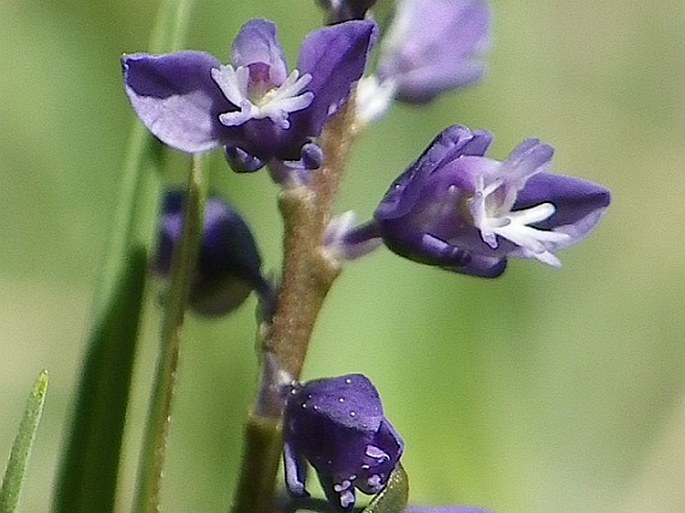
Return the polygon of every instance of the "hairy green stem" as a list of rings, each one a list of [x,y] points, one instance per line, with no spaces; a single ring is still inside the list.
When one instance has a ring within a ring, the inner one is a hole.
[[[354,117],[354,102],[352,98],[338,115],[330,121],[322,136],[321,142],[325,157],[322,167],[314,172],[311,187],[300,187],[283,191],[279,199],[279,205],[285,225],[283,281],[279,292],[277,309],[273,319],[273,324],[263,343],[265,352],[271,352],[280,366],[294,379],[299,379],[305,359],[315,322],[327,293],[340,270],[338,263],[326,255],[323,246],[324,233],[331,217],[339,185],[347,160],[352,140],[351,134]]]
[[[158,366],[152,392],[152,397],[139,466],[138,488],[134,508],[137,513],[157,513],[160,509],[160,492],[162,472],[165,460],[169,422],[181,341],[182,330],[188,298],[194,275],[196,260],[203,229],[203,214],[207,191],[207,185],[202,168],[202,160],[200,156],[194,156],[188,182],[184,208],[183,229],[180,242],[173,254],[168,297],[162,325]]]
[[[315,323],[327,293],[340,271],[338,263],[327,255],[323,246],[325,230],[331,217],[339,185],[347,160],[352,140],[355,100],[351,98],[347,104],[328,124],[320,140],[325,157],[322,167],[314,172],[311,185],[282,190],[279,199],[279,206],[284,224],[284,256],[281,285],[279,290],[277,307],[272,323],[263,323],[258,330],[257,337],[262,359],[260,386],[252,412],[246,423],[242,467],[232,513],[270,513],[274,511],[275,481],[282,444],[281,425],[283,410],[283,399],[279,394],[284,371],[291,379],[299,379]],[[264,445],[259,448],[254,442],[256,432]]]
[[[281,423],[277,420],[250,415],[246,424],[244,434],[244,444],[242,464],[240,472],[240,477],[234,500],[233,513],[273,513],[274,486],[279,466],[282,443]]]

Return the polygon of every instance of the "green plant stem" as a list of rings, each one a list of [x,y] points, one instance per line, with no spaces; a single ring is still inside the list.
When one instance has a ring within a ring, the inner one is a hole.
[[[121,447],[140,317],[142,311],[147,265],[147,254],[151,243],[160,187],[157,175],[162,165],[162,145],[135,119],[126,147],[116,208],[104,261],[96,290],[91,325],[88,336],[87,350],[78,387],[76,403],[64,454],[61,460],[54,498],[54,513],[107,513],[114,510],[114,500],[118,478]],[[154,26],[149,50],[156,53],[182,48],[193,0],[162,0]]]
[[[202,167],[202,157],[195,155],[192,160],[192,169],[189,177],[184,207],[182,236],[179,244],[174,253],[172,260],[169,290],[162,326],[159,358],[155,380],[153,384],[152,397],[144,438],[139,469],[138,488],[133,510],[138,513],[157,513],[160,509],[160,490],[162,473],[166,454],[167,439],[176,374],[179,358],[182,330],[188,298],[194,275],[196,259],[203,230],[203,215],[207,192],[207,184]]]
[[[39,375],[33,387],[26,406],[17,435],[12,447],[10,457],[0,490],[0,513],[15,513],[17,508],[30,454],[42,413],[48,386],[48,373],[44,369]]]
[[[140,214],[148,219],[155,217],[149,213],[155,212],[158,201],[156,191],[149,191],[154,187],[146,186],[142,178],[144,174],[160,170],[162,149],[158,140],[154,138],[136,118],[130,132],[122,169],[121,182],[109,243],[96,294],[94,316],[95,324],[101,318],[105,316],[113,300],[114,290],[121,279],[129,248],[133,244]],[[162,0],[150,39],[150,52],[157,53],[176,50],[182,47],[186,38],[188,21],[194,0]]]
[[[244,443],[242,464],[240,472],[240,477],[235,495],[233,513],[273,513],[274,485],[278,471],[282,444],[281,424],[279,420],[251,415],[246,424],[244,434]]]
[[[299,379],[305,359],[315,322],[327,293],[340,270],[339,264],[325,253],[323,246],[324,233],[331,217],[339,185],[347,160],[352,140],[351,132],[354,119],[354,102],[352,98],[338,115],[329,122],[321,140],[325,158],[323,165],[313,175],[311,188],[300,187],[283,191],[279,199],[279,205],[284,222],[284,256],[283,279],[278,298],[278,307],[273,319],[273,324],[263,343],[264,352],[272,352],[280,366],[294,379]]]
[[[279,206],[284,224],[284,257],[281,286],[279,290],[277,308],[271,324],[263,323],[260,327],[257,336],[262,358],[260,386],[254,406],[245,426],[242,466],[232,513],[273,513],[275,480],[282,446],[281,431],[283,400],[280,394],[282,370],[293,379],[299,379],[305,359],[315,322],[327,293],[340,271],[339,263],[327,255],[323,246],[325,230],[331,217],[338,188],[347,160],[352,140],[354,113],[354,101],[352,97],[345,107],[328,124],[321,138],[325,159],[322,167],[314,172],[312,184],[283,190],[279,197]],[[256,432],[264,445],[260,448],[254,442]],[[257,480],[260,486],[253,486]]]

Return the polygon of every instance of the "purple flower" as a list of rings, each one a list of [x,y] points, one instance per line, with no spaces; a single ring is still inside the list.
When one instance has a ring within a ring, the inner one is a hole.
[[[481,78],[486,68],[478,57],[489,45],[490,12],[486,0],[403,0],[398,9],[397,17],[385,39],[377,73],[382,81],[394,81],[398,99],[413,103],[423,103],[431,100],[440,93],[466,85]]]
[[[298,68],[288,73],[285,57],[277,38],[275,25],[267,20],[254,19],[244,25],[233,43],[231,64],[223,65],[213,56],[204,52],[188,51],[162,55],[134,54],[124,56],[122,60],[126,91],[137,114],[148,129],[163,142],[183,152],[198,153],[224,146],[229,161],[237,171],[254,171],[272,160],[293,162],[293,166],[319,167],[321,156],[312,147],[312,139],[319,136],[327,119],[345,103],[352,86],[362,75],[375,32],[375,24],[370,21],[353,21],[321,29],[310,34],[303,43],[299,58]]]
[[[525,140],[502,162],[484,156],[493,137],[486,131],[472,131],[465,127],[456,125],[446,129],[435,139],[418,160],[393,183],[374,214],[374,222],[352,231],[347,238],[350,244],[358,244],[362,238],[380,236],[388,247],[397,254],[421,263],[437,266],[460,273],[489,278],[499,276],[505,269],[508,257],[533,258],[553,266],[561,265],[554,253],[559,249],[574,244],[589,234],[605,212],[610,202],[610,192],[604,187],[580,179],[550,174],[548,170],[553,154],[551,147],[534,139]]]
[[[480,57],[490,44],[490,11],[486,0],[402,0],[398,6],[396,16],[383,40],[376,75],[364,78],[360,83],[358,95],[358,116],[362,122],[370,122],[382,116],[388,109],[394,99],[406,102],[420,104],[429,102],[441,93],[465,86],[481,79],[485,71],[485,66]]]
[[[204,316],[211,317],[228,314],[242,304],[252,290],[256,291],[262,300],[264,308],[271,308],[268,304],[273,294],[271,284],[261,275],[261,258],[254,239],[248,227],[235,209],[219,198],[213,197],[208,200],[205,209],[204,230],[199,250],[195,274],[191,289],[189,301],[190,307],[197,313]],[[176,189],[166,192],[158,230],[158,244],[154,263],[155,271],[164,276],[168,276],[171,266],[172,254],[180,241],[183,224],[183,213],[184,193]]]
[[[297,497],[309,496],[305,487],[307,460],[317,472],[323,489],[330,503],[339,510],[351,511],[355,503],[355,488],[367,494],[376,494],[384,488],[390,474],[398,462],[403,450],[403,441],[385,417],[377,390],[365,375],[353,374],[336,378],[314,380],[292,390],[287,402],[284,424],[284,464],[287,487],[291,494]]]

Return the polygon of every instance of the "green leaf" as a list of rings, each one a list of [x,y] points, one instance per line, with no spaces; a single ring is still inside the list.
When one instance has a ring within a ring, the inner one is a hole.
[[[71,434],[62,464],[55,498],[54,511],[58,513],[105,513],[113,511],[122,439],[146,275],[146,253],[142,247],[131,249],[113,293],[113,302],[102,318],[97,320],[91,333],[79,388],[76,409],[72,419]]]
[[[166,453],[167,437],[180,350],[182,331],[190,289],[192,285],[200,243],[202,239],[204,212],[208,184],[203,171],[201,155],[194,155],[187,185],[181,239],[172,257],[169,290],[161,331],[160,351],[155,380],[153,384],[152,396],[141,453],[137,493],[134,502],[134,511],[141,513],[153,513],[160,511],[160,493],[162,476]]]
[[[87,353],[82,372],[70,434],[62,461],[53,503],[54,513],[111,513],[114,507],[122,440],[146,276],[147,249],[151,244],[159,196],[159,183],[155,171],[161,170],[163,149],[156,139],[136,120],[129,136],[120,179],[121,186],[108,247],[95,298],[93,321],[88,340]],[[155,53],[175,50],[183,46],[193,0],[162,0],[154,26],[149,50]]]
[[[48,376],[47,371],[43,370],[38,377],[34,385],[28,400],[24,415],[20,424],[19,431],[15,439],[0,491],[0,513],[12,513],[16,511],[24,478],[26,474],[27,464],[35,436],[40,420],[43,409],[48,383]]]
[[[409,487],[409,483],[408,476],[400,462],[389,477],[387,486],[378,494],[369,503],[362,513],[402,513],[407,506]]]

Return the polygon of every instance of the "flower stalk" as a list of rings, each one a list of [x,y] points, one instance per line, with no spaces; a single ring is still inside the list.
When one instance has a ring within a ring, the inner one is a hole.
[[[179,245],[173,255],[168,298],[161,330],[160,351],[156,377],[153,386],[152,399],[144,439],[139,469],[138,488],[134,504],[134,511],[138,513],[157,513],[160,509],[160,486],[166,451],[169,423],[181,342],[182,329],[199,246],[202,236],[204,203],[207,195],[207,184],[202,167],[202,156],[195,155],[192,159],[192,167],[188,182],[184,214],[183,231]]]
[[[340,270],[339,264],[325,253],[323,247],[324,233],[330,219],[336,196],[352,142],[352,127],[354,120],[354,97],[328,125],[322,136],[322,146],[325,159],[322,167],[313,174],[311,186],[284,190],[279,198],[279,205],[285,226],[283,280],[278,299],[278,306],[272,325],[262,346],[265,351],[273,353],[281,367],[294,379],[299,379],[316,319],[327,293]]]
[[[245,426],[243,462],[232,513],[267,513],[273,511],[275,481],[282,445],[281,424],[284,402],[280,395],[283,370],[290,379],[299,380],[316,320],[327,293],[340,271],[338,263],[324,253],[323,236],[334,206],[335,198],[351,146],[354,120],[354,97],[343,108],[328,124],[322,136],[322,147],[325,157],[322,167],[314,172],[311,185],[284,189],[279,196],[279,206],[284,224],[284,255],[282,280],[272,324],[264,321],[258,330],[257,337],[262,359],[262,376],[256,402]]]

